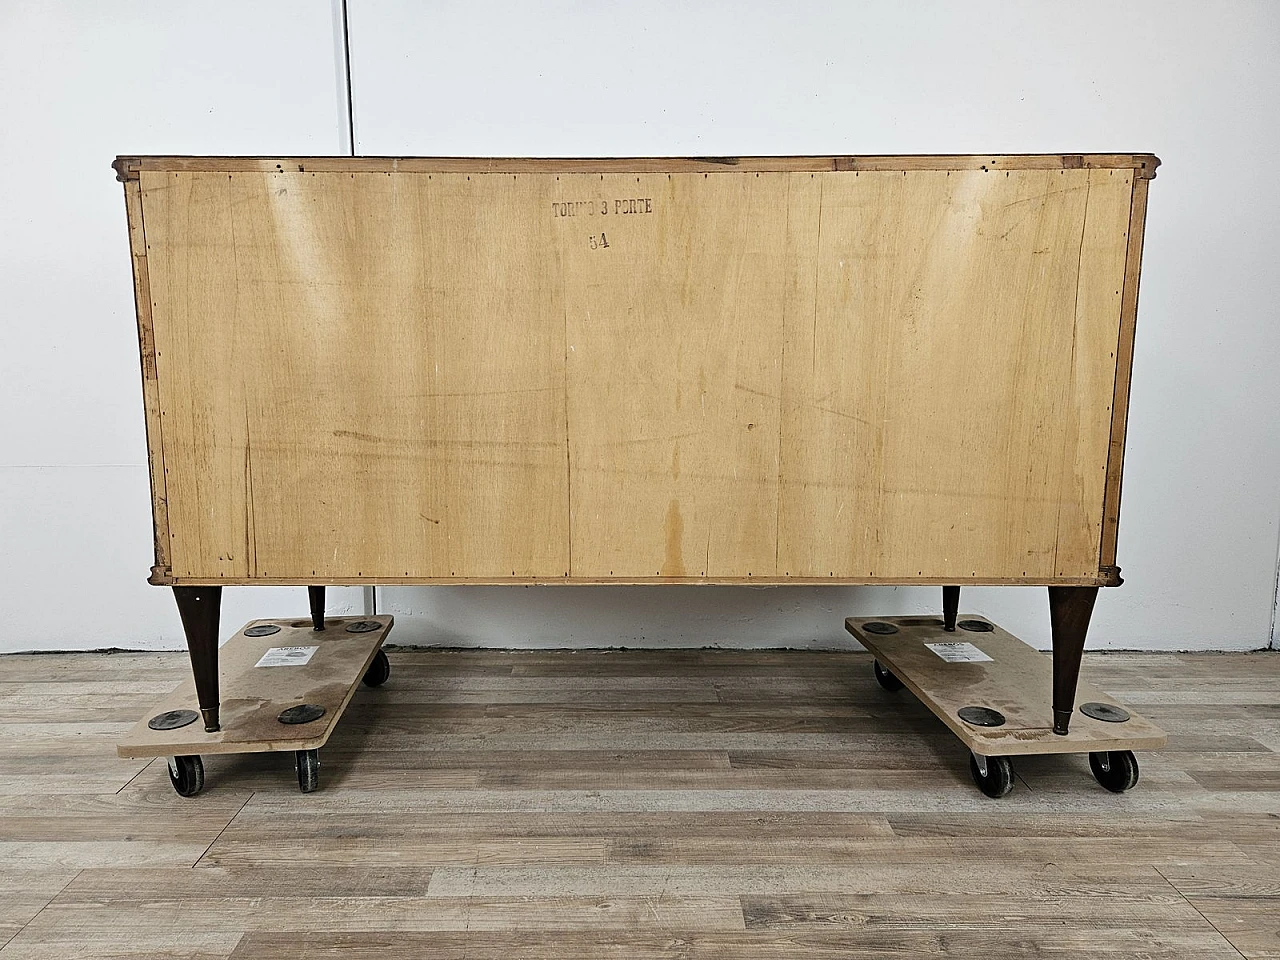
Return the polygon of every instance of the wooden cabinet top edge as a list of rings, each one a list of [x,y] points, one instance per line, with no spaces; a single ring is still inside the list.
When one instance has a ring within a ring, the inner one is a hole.
[[[1139,178],[1152,179],[1161,160],[1150,153],[1065,153],[1061,154],[886,155],[726,157],[577,158],[457,157],[355,157],[333,156],[295,157],[194,156],[121,156],[112,164],[120,181],[137,179],[141,172],[269,172],[544,173],[821,172],[1065,169],[1133,169]]]
[[[775,587],[790,586],[868,586],[872,585],[915,586],[961,585],[971,586],[1117,586],[1118,575],[1047,577],[819,577],[815,576],[705,577],[578,576],[574,577],[517,576],[511,577],[478,576],[425,577],[236,577],[176,576],[153,567],[153,574],[147,582],[157,586],[293,586],[316,585],[339,586],[577,586],[651,586],[655,585]]]

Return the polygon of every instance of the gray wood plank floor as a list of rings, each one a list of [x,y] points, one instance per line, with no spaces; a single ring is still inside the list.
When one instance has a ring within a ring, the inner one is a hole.
[[[391,649],[392,679],[383,689],[360,690],[322,757],[320,792],[300,795],[286,754],[209,757],[206,793],[184,801],[169,786],[164,761],[118,760],[113,742],[189,669],[182,654],[91,654],[0,657],[0,959],[100,957],[272,958],[682,958],[971,957],[1280,958],[1280,655],[1088,655],[1084,675],[1170,731],[1168,749],[1141,757],[1141,783],[1120,797],[1094,784],[1085,757],[1021,758],[1014,793],[996,802],[977,793],[962,746],[909,694],[888,695],[873,682],[868,655],[790,651],[472,652]]]

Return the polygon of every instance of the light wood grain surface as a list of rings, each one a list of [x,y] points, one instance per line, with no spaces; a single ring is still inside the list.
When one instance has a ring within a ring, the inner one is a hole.
[[[112,746],[161,690],[186,677],[186,658],[179,654],[35,655],[0,659],[0,958],[376,958],[759,958],[962,957],[1272,958],[1280,955],[1280,655],[1089,655],[1084,677],[1171,731],[1167,747],[1142,757],[1142,780],[1132,792],[1116,797],[1094,783],[1081,756],[1016,759],[1017,787],[1002,801],[987,800],[971,784],[964,747],[919,702],[876,686],[867,654],[721,651],[525,653],[391,650],[392,680],[380,689],[359,689],[325,749],[320,791],[300,795],[288,760],[268,754],[208,757],[206,792],[188,801],[171,792],[163,760],[119,760]]]
[[[790,158],[734,161],[362,161],[358,163],[144,158],[128,183],[133,234],[151,437],[164,471],[153,474],[161,582],[916,582],[1101,583],[1111,575],[1149,155],[986,158]]]

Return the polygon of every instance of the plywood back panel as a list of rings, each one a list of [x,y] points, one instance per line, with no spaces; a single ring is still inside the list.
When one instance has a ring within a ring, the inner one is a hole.
[[[1114,171],[1062,170],[1007,173],[884,172],[824,177],[816,268],[816,309],[788,329],[785,369],[780,561],[783,573],[901,579],[939,573],[957,580],[973,576],[1048,579],[1097,572],[1131,175]]]
[[[1098,582],[1109,464],[1132,202],[1147,157],[980,165],[835,163],[809,170],[798,160],[689,170],[686,162],[616,161],[587,169],[547,160],[493,173],[481,162],[360,162],[142,161],[140,181],[156,360],[171,580],[267,582],[584,580]]]
[[[183,578],[563,577],[569,571],[564,376],[564,307],[560,281],[541,264],[553,241],[537,182],[487,179],[290,174],[142,174],[154,297],[162,318],[156,324],[174,575]]]

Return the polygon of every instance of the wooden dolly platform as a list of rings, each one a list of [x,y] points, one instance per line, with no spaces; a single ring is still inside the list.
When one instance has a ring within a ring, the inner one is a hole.
[[[1053,687],[1052,660],[984,618],[972,615],[959,618],[949,611],[944,617],[846,618],[846,629],[874,655],[876,680],[889,692],[907,687],[971,750],[971,772],[979,788],[990,797],[1002,797],[1013,788],[1012,755],[1089,753],[1091,770],[1101,785],[1119,794],[1135,786],[1139,773],[1133,751],[1159,749],[1168,741],[1165,732],[1085,682],[1077,683],[1074,716],[1067,734],[1055,733],[1046,695]]]
[[[204,774],[200,754],[213,754],[293,751],[300,789],[310,793],[318,787],[319,749],[325,744],[360,682],[376,688],[389,679],[390,665],[381,647],[394,622],[390,616],[251,621],[223,646],[223,691],[221,729],[206,733],[200,720],[195,682],[188,679],[155,706],[117,746],[119,756],[127,758],[169,756],[170,779],[177,793],[188,798],[203,790]]]

